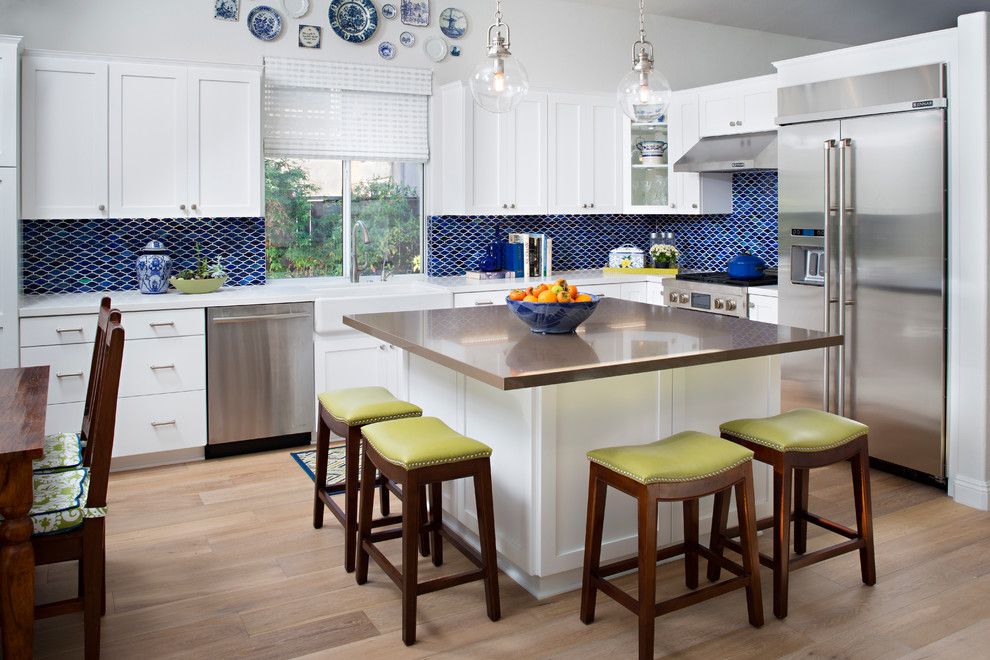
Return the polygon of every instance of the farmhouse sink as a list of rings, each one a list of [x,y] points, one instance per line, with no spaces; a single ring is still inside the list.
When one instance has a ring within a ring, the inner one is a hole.
[[[314,306],[315,314],[315,332],[322,334],[352,331],[342,323],[342,316],[354,314],[448,308],[452,306],[452,294],[444,288],[420,282],[406,282],[384,283],[376,282],[358,284],[323,287],[315,289],[316,298]]]

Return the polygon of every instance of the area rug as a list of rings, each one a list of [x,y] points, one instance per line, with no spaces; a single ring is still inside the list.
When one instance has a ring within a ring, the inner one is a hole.
[[[328,487],[340,485],[345,482],[345,470],[346,462],[344,446],[336,446],[328,449],[328,467],[326,483]],[[290,454],[309,478],[315,482],[316,462],[316,450],[311,450],[296,452]]]

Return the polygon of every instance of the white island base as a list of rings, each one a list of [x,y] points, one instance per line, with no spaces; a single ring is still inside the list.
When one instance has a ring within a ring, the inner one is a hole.
[[[719,423],[741,417],[760,417],[779,413],[780,396],[779,357],[773,356],[508,391],[501,390],[407,352],[404,389],[431,416],[439,417],[455,430],[490,445],[499,567],[538,599],[579,588],[581,581],[588,484],[587,450],[605,446],[646,443],[689,429],[717,435]],[[609,488],[602,557],[604,561],[633,556],[637,550],[635,500]],[[477,521],[472,485],[462,480],[444,485],[445,521],[477,548]],[[659,545],[665,545],[682,540],[681,504],[660,504]],[[772,484],[770,468],[754,462],[758,516],[769,515]],[[702,542],[710,525],[710,496],[701,505]]]

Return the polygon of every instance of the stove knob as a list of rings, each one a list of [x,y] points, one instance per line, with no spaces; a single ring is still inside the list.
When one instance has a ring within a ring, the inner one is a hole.
[[[672,303],[677,303],[679,298],[678,294],[675,292],[673,292],[669,294],[669,302]]]
[[[727,300],[725,303],[725,309],[728,311],[734,311],[737,309],[737,305],[736,301],[732,300]]]
[[[714,309],[719,310],[725,308],[725,302],[721,299],[715,299],[714,302]]]
[[[684,304],[688,304],[690,300],[689,296],[685,293],[681,293],[680,295],[679,293],[679,303]]]

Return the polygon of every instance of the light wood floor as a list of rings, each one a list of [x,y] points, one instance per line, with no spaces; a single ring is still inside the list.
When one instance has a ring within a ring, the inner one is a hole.
[[[385,657],[635,657],[636,618],[601,594],[596,623],[587,627],[578,620],[579,594],[574,592],[539,603],[503,575],[501,580],[503,620],[492,624],[485,616],[481,582],[420,597],[418,643],[408,649],[401,644],[398,591],[373,564],[368,585],[359,587],[342,569],[341,527],[330,517],[322,531],[311,526],[311,485],[285,451],[113,475],[111,480],[107,546],[109,583],[107,614],[103,621],[104,658],[196,658]],[[781,622],[770,615],[770,572],[762,571],[767,625],[758,631],[747,625],[743,592],[739,591],[657,620],[656,655],[685,658],[852,657],[987,657],[990,637],[990,516],[953,503],[943,492],[878,472],[873,473],[879,580],[873,589],[861,585],[856,555],[847,555],[792,574],[790,616]],[[812,510],[853,525],[848,469],[831,469],[812,474]],[[37,657],[82,657],[82,615],[71,615],[36,623]],[[74,566],[62,565],[38,570],[38,599],[60,598],[75,588]],[[680,562],[659,569],[658,594],[672,594],[683,586]],[[464,567],[450,548],[445,571]],[[819,533],[809,544],[818,547],[831,538]],[[434,570],[423,560],[421,576]],[[624,578],[627,588],[634,592],[635,580]]]

